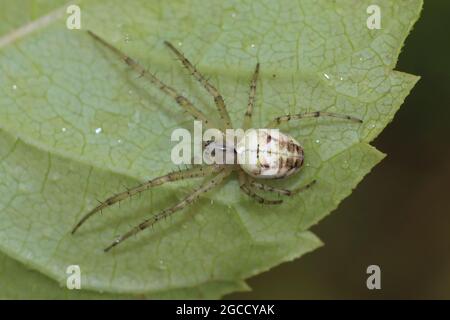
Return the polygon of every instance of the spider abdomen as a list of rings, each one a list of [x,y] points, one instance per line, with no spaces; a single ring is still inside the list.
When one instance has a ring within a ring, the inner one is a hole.
[[[299,143],[295,139],[276,130],[266,129],[251,129],[246,132],[242,139],[239,140],[236,147],[237,161],[244,171],[253,177],[258,178],[274,179],[286,177],[291,175],[299,170],[303,164],[304,154],[303,149]]]

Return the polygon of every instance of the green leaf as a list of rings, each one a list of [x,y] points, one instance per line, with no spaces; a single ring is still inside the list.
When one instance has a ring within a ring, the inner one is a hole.
[[[70,229],[97,201],[124,188],[175,169],[170,160],[172,130],[181,127],[193,129],[192,119],[156,88],[128,70],[124,64],[84,32],[67,30],[63,16],[5,44],[0,52],[0,211],[0,249],[8,256],[41,273],[40,279],[52,278],[64,286],[67,266],[77,264],[82,269],[82,289],[130,296],[165,297],[217,297],[235,290],[246,290],[244,279],[296,258],[318,247],[321,243],[308,229],[332,211],[384,156],[369,144],[391,120],[418,78],[393,70],[404,40],[418,16],[423,2],[419,0],[398,2],[378,1],[382,11],[382,30],[369,30],[366,26],[368,1],[187,1],[165,2],[135,0],[131,1],[81,1],[83,29],[91,29],[156,73],[158,77],[190,97],[200,109],[217,121],[218,117],[212,100],[163,46],[163,40],[172,41],[216,85],[225,98],[235,127],[239,127],[245,111],[250,78],[257,60],[262,64],[253,127],[261,127],[276,116],[307,111],[325,110],[353,115],[365,119],[362,125],[327,119],[309,119],[281,127],[304,145],[306,157],[305,166],[299,174],[273,184],[294,187],[318,179],[314,187],[276,207],[261,206],[241,193],[234,176],[190,207],[127,241],[106,255],[102,250],[116,236],[190,192],[200,181],[186,181],[165,185],[107,210],[88,221],[75,236],[70,235]]]
[[[2,9],[0,12],[0,35],[6,34],[24,25],[32,22],[51,11],[52,11],[68,2],[65,0],[22,0],[18,1],[2,1]]]
[[[29,269],[25,267],[20,263],[1,253],[0,254],[0,299],[122,299],[133,298],[137,299],[141,298],[172,299],[198,299],[207,297],[212,298],[217,298],[224,294],[233,291],[247,289],[244,285],[237,283],[211,283],[197,286],[196,288],[188,288],[177,290],[171,290],[151,295],[139,296],[121,295],[95,292],[87,290],[68,290],[66,287],[58,286],[56,282],[40,273]]]

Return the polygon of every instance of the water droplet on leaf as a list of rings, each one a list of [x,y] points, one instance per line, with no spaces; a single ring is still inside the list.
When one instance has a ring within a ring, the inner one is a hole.
[[[165,270],[167,267],[164,262],[163,260],[159,260],[159,267],[161,270]]]
[[[50,180],[52,181],[56,181],[60,179],[61,178],[60,174],[56,173],[54,173],[50,175]]]

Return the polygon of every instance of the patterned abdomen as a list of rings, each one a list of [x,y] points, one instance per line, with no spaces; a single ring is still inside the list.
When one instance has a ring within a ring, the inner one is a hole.
[[[237,143],[236,150],[238,164],[250,175],[256,178],[260,178],[273,179],[286,177],[298,171],[303,163],[304,156],[303,149],[295,139],[274,129],[250,129],[245,134],[243,138]]]

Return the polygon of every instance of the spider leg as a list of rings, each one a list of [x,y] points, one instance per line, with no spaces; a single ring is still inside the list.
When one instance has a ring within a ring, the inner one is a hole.
[[[209,127],[213,127],[206,115],[193,105],[193,103],[185,97],[177,92],[175,89],[167,85],[150,72],[145,69],[136,61],[112,45],[102,38],[91,31],[87,31],[89,35],[99,42],[118,56],[130,67],[138,73],[140,77],[144,77],[156,86],[163,92],[167,95],[173,98],[176,102],[179,105],[187,112],[192,115],[195,119],[199,119],[204,122],[205,125]]]
[[[221,166],[221,171],[217,175],[211,179],[206,181],[197,189],[189,195],[175,205],[161,211],[155,215],[150,218],[145,220],[141,223],[130,230],[126,233],[118,237],[111,245],[104,249],[105,253],[111,249],[116,246],[130,237],[147,228],[153,225],[162,219],[167,217],[191,204],[200,197],[201,194],[209,191],[215,187],[219,184],[231,173],[232,169],[231,167],[225,168]]]
[[[211,174],[220,170],[220,167],[216,166],[194,166],[196,167],[170,173],[147,181],[135,187],[110,197],[105,200],[106,201],[101,202],[84,216],[81,219],[70,232],[74,234],[85,221],[98,212],[116,203],[140,193],[156,186],[159,186],[167,182],[171,182],[185,179],[203,177]]]
[[[282,200],[269,200],[262,197],[257,194],[252,186],[249,182],[246,175],[244,171],[240,170],[239,173],[239,179],[240,189],[246,194],[257,201],[257,202],[262,204],[273,205],[280,204],[284,201]]]
[[[282,189],[270,186],[266,184],[259,183],[253,180],[250,184],[254,187],[261,190],[269,192],[271,192],[288,196],[292,196],[297,194],[303,191],[308,189],[316,183],[316,179],[306,185],[296,188],[292,190],[286,189]]]
[[[299,120],[307,118],[313,118],[324,117],[337,118],[347,120],[353,122],[360,123],[364,122],[361,119],[348,115],[329,112],[321,111],[317,111],[313,112],[310,112],[297,114],[280,116],[271,121],[266,127],[271,128],[276,126],[284,122],[287,122],[291,120]]]
[[[169,42],[165,41],[165,45],[174,53],[184,66],[194,77],[206,90],[213,97],[219,113],[220,117],[222,121],[223,129],[232,128],[231,120],[229,115],[226,109],[226,106],[223,98],[219,92],[192,64],[178,49]]]
[[[244,119],[243,128],[245,130],[249,128],[250,128],[252,115],[255,99],[256,93],[256,89],[259,72],[259,68],[260,64],[258,63],[257,62],[256,66],[250,85],[250,90],[247,108]]]

